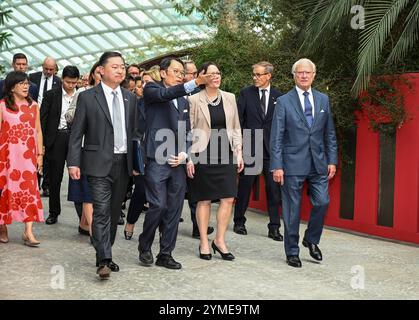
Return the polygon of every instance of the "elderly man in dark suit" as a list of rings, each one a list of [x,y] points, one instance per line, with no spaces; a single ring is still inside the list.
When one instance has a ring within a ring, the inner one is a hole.
[[[125,79],[125,63],[120,53],[116,52],[104,52],[99,61],[99,70],[102,76],[102,82],[98,85],[81,93],[78,98],[76,111],[71,130],[67,163],[71,179],[80,179],[81,173],[87,176],[93,202],[93,210],[92,241],[96,251],[97,272],[102,279],[108,278],[111,271],[115,272],[119,271],[119,267],[112,259],[112,245],[114,244],[121,207],[129,177],[133,175],[133,162],[132,141],[139,138],[135,129],[136,119],[136,97],[127,90],[120,87],[120,83]],[[84,136],[84,144],[82,148],[82,140]]]
[[[312,61],[304,58],[299,60],[293,65],[292,70],[296,87],[278,99],[272,123],[271,142],[271,168],[274,180],[282,185],[282,204],[285,229],[285,250],[288,265],[295,267],[302,267],[299,257],[299,234],[301,201],[303,184],[307,179],[310,190],[310,198],[313,205],[308,225],[302,243],[307,247],[312,258],[318,261],[322,261],[322,254],[318,246],[322,234],[324,217],[329,204],[328,181],[334,177],[338,160],[337,155],[337,145],[334,125],[328,96],[311,88],[316,72],[316,67]]]
[[[282,241],[283,237],[280,233],[279,229],[281,225],[279,212],[280,200],[280,187],[273,180],[272,174],[269,169],[270,153],[269,147],[272,118],[276,105],[276,100],[282,93],[271,86],[271,82],[274,69],[272,64],[266,61],[262,61],[252,66],[252,77],[255,84],[241,90],[238,100],[238,107],[241,126],[245,133],[247,130],[250,135],[244,134],[244,158],[246,167],[240,176],[238,191],[235,207],[234,216],[234,232],[243,235],[247,234],[245,213],[247,209],[250,197],[252,186],[259,173],[263,172],[265,179],[265,185],[269,216],[268,233],[268,237],[276,241]],[[263,150],[256,152],[257,147],[261,147]]]
[[[183,266],[173,259],[172,252],[175,247],[178,229],[179,219],[181,215],[186,187],[186,170],[184,165],[187,158],[188,147],[187,136],[190,130],[189,105],[184,96],[191,92],[199,85],[205,84],[210,75],[201,75],[196,79],[183,84],[184,70],[183,62],[176,58],[164,58],[160,64],[160,73],[163,80],[162,83],[148,82],[144,88],[144,99],[146,114],[146,136],[145,145],[147,164],[145,169],[146,197],[149,203],[149,208],[145,215],[143,231],[139,238],[139,259],[142,265],[149,266],[154,261],[151,249],[157,227],[161,230],[160,251],[157,256],[156,265],[172,269],[179,269]]]
[[[28,67],[28,60],[25,54],[21,53],[17,53],[13,55],[12,63],[12,67],[14,71],[20,71],[26,73],[27,73]],[[38,99],[38,88],[36,84],[30,81],[29,84],[29,96],[35,101],[39,100]],[[0,80],[0,99],[3,99],[4,95],[4,80]]]
[[[70,133],[65,116],[68,109],[74,96],[78,79],[80,75],[79,70],[74,66],[67,66],[63,69],[62,76],[62,87],[47,91],[43,100],[40,113],[42,130],[44,139],[45,153],[48,158],[48,175],[50,178],[49,215],[45,223],[50,225],[56,223],[61,212],[60,195],[60,189],[64,171],[65,161],[67,156]]]

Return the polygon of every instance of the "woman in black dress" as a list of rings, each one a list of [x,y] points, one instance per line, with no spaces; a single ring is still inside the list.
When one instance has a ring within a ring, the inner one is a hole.
[[[219,252],[224,260],[233,260],[234,256],[228,250],[225,241],[225,235],[231,216],[233,203],[237,193],[237,173],[242,171],[244,167],[242,155],[242,137],[236,102],[234,94],[223,91],[219,89],[221,82],[221,73],[217,65],[212,62],[206,62],[198,72],[215,75],[201,92],[189,97],[192,136],[191,158],[188,163],[187,168],[189,179],[188,192],[191,201],[198,202],[197,209],[197,220],[200,233],[200,242],[199,253],[201,259],[211,260],[210,247],[208,241],[207,229],[211,210],[211,200],[221,199],[217,214],[217,230],[215,238],[211,245],[214,253]]]

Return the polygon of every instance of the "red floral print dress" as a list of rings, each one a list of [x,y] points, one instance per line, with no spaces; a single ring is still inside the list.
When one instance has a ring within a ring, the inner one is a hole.
[[[0,137],[0,188],[1,192],[0,201],[0,225],[5,224],[10,224],[14,221],[23,222],[39,222],[44,221],[42,204],[38,187],[37,172],[37,135],[35,127],[35,123],[38,105],[34,102],[29,106],[23,103],[17,105],[18,110],[14,111],[7,109],[3,100],[0,100],[0,106],[3,120],[1,124]]]

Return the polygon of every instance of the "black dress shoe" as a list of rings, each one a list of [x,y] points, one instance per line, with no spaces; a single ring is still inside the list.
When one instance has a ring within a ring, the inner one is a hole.
[[[174,260],[174,258],[170,255],[165,254],[161,254],[157,257],[155,265],[160,266],[170,269],[181,269],[182,267],[182,265]]]
[[[102,280],[107,279],[109,278],[111,271],[111,269],[106,265],[103,265],[99,266],[96,273],[97,273]]]
[[[200,235],[199,230],[198,228],[193,228],[192,237],[196,239],[200,239]],[[210,226],[207,229],[207,235],[209,235],[213,233],[214,232],[214,228]]]
[[[122,216],[119,217],[118,225],[124,225],[125,223],[125,222]]]
[[[154,260],[153,256],[151,251],[142,251],[141,253],[140,251],[139,257],[140,263],[145,266],[151,266],[153,264]]]
[[[223,253],[215,244],[213,240],[211,245],[215,255],[216,252],[220,253],[221,256],[223,260],[231,261],[235,259],[234,255],[229,252],[227,253]]]
[[[287,264],[292,267],[299,268],[303,267],[302,266],[302,264],[298,256],[287,256]]]
[[[107,264],[108,266],[112,272],[119,272],[120,270],[119,266],[115,263],[112,261],[111,261]]]
[[[199,255],[200,259],[209,260],[213,259],[212,258],[212,257],[211,253],[207,254],[201,253],[200,249],[200,245],[199,247]]]
[[[57,223],[58,219],[57,216],[53,215],[50,214],[48,218],[47,218],[45,222],[47,225],[51,225]]]
[[[304,247],[308,247],[310,255],[312,258],[318,261],[322,261],[322,255],[321,251],[318,246],[309,242],[304,239],[302,243]]]
[[[90,236],[90,234],[88,230],[86,230],[82,229],[79,225],[78,230],[79,234],[83,235]]]
[[[243,225],[234,225],[233,231],[238,234],[243,235],[247,235],[247,231],[245,226]]]
[[[283,241],[283,237],[279,231],[278,229],[270,229],[268,233],[268,237],[274,240],[275,241]]]

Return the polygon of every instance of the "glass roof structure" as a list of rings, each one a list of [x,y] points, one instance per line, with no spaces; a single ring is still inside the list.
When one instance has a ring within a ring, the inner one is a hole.
[[[143,60],[167,53],[168,49],[161,44],[163,40],[174,41],[179,44],[178,48],[185,47],[191,39],[204,39],[208,34],[209,30],[198,15],[182,16],[175,11],[173,3],[164,0],[16,0],[0,1],[3,10],[12,9],[11,17],[0,30],[8,32],[12,34],[9,45],[0,52],[0,63],[9,68],[14,53],[21,52],[26,54],[29,60],[30,70],[40,70],[43,61],[46,56],[51,56],[57,59],[60,70],[67,65],[77,65],[82,72],[88,71],[93,64],[104,51],[120,51],[125,57],[138,55]]]

